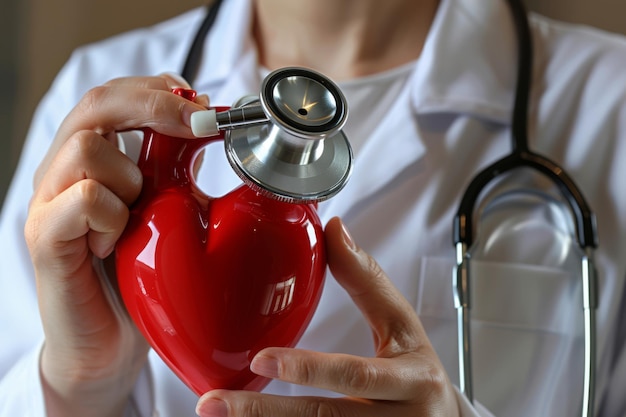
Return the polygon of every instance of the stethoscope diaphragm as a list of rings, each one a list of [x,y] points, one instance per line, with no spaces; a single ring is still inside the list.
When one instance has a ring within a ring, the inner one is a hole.
[[[279,200],[297,203],[322,201],[333,196],[345,186],[351,173],[353,156],[351,146],[342,130],[348,115],[347,101],[337,86],[325,76],[312,70],[296,67],[287,67],[271,72],[263,81],[259,97],[247,96],[241,99],[229,110],[218,112],[211,110],[192,114],[192,130],[196,136],[213,136],[224,130],[224,141],[227,158],[233,169],[244,182],[258,191]]]

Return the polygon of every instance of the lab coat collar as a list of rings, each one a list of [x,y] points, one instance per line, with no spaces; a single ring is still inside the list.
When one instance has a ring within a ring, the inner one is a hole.
[[[432,25],[417,66],[414,80],[412,84],[412,103],[417,114],[424,115],[435,113],[467,114],[498,123],[509,124],[514,97],[517,61],[517,39],[511,13],[505,0],[441,0],[440,6]]]
[[[391,189],[392,184],[409,168],[415,164],[425,153],[426,148],[419,137],[418,125],[410,105],[410,91],[406,88],[399,96],[379,125],[372,133],[358,155],[356,155],[351,179],[340,193],[341,198],[335,198],[320,204],[320,214],[324,215],[328,213],[341,217],[348,221],[362,210],[367,207],[367,200],[380,193]]]

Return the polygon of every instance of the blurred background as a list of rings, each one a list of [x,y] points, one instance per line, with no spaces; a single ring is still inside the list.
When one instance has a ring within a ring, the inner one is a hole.
[[[1,0],[0,12],[0,203],[2,202],[19,157],[32,112],[54,77],[76,46],[98,40],[119,32],[152,24],[203,4],[205,0],[10,0]],[[526,0],[527,8],[557,19],[599,27],[607,30],[626,34],[626,2],[622,0]]]

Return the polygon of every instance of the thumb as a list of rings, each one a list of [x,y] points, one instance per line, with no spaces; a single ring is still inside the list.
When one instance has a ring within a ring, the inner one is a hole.
[[[331,271],[339,283],[350,293],[352,289],[358,288],[357,277],[363,275],[368,268],[367,255],[358,248],[345,225],[339,217],[334,217],[327,224],[325,230],[325,238],[327,250],[327,259],[329,267]]]
[[[379,348],[392,346],[407,349],[416,341],[423,340],[428,340],[417,316],[411,305],[395,286],[372,256],[358,247],[350,236],[344,224],[336,217],[329,221],[325,230],[328,263],[330,270],[337,281],[348,293],[369,323]],[[388,343],[393,339],[396,343]]]
[[[363,307],[358,300],[364,297],[377,302],[384,301],[389,302],[393,300],[383,299],[399,292],[373,257],[357,246],[344,223],[337,216],[329,221],[325,229],[325,236],[327,251],[328,265],[335,279],[352,297],[359,307]]]

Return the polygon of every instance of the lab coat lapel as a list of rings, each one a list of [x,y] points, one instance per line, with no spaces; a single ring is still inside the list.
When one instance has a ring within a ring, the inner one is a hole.
[[[355,160],[351,178],[347,185],[340,193],[340,198],[335,198],[324,203],[323,212],[340,216],[345,218],[355,214],[363,207],[368,199],[383,192],[387,187],[391,187],[401,173],[423,156],[425,149],[419,137],[416,121],[410,103],[410,93],[407,88],[397,100],[381,123],[368,140]]]
[[[513,87],[516,81],[517,53],[517,40],[511,14],[506,1],[500,0],[442,0],[422,52],[413,85],[412,104],[420,116],[438,113],[467,114],[485,120],[501,124],[509,124],[514,95]]]

